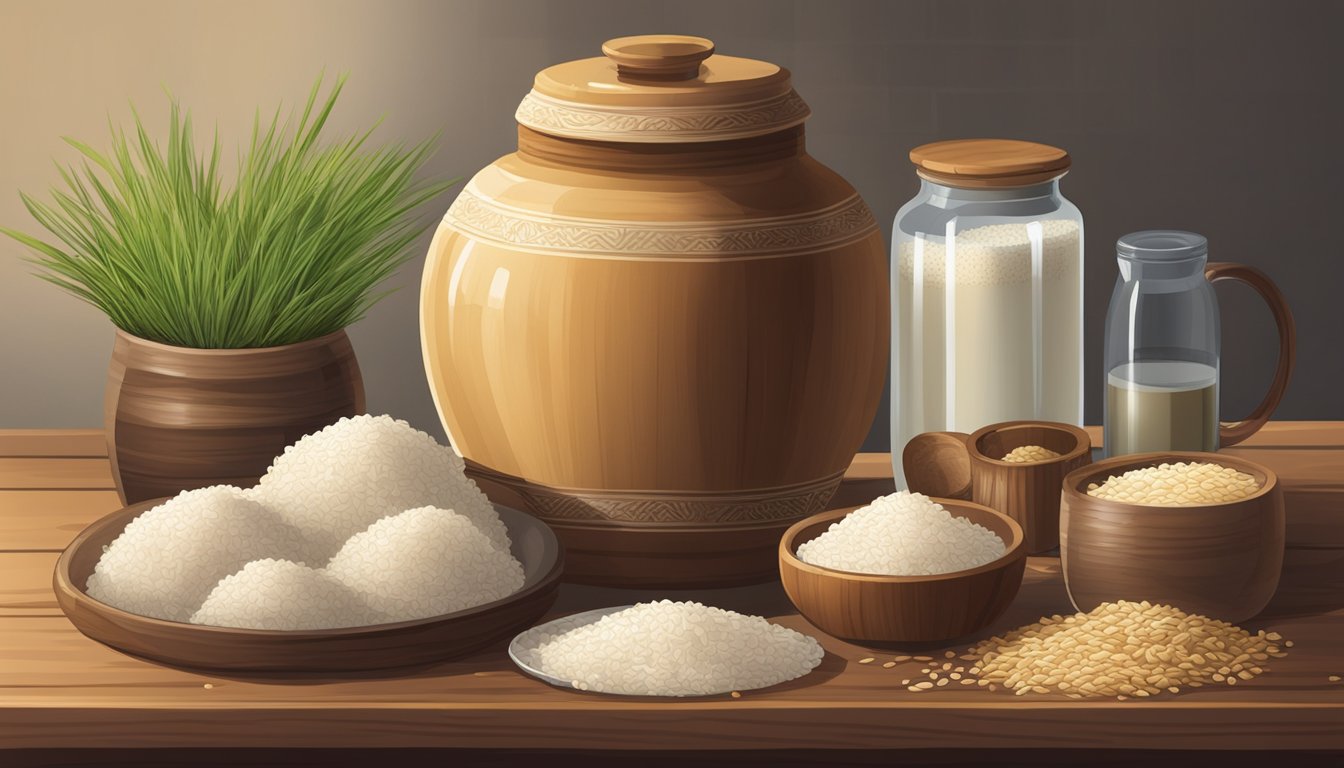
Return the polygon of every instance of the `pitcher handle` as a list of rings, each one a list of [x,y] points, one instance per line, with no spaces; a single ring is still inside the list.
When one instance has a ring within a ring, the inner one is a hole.
[[[1248,285],[1259,294],[1269,307],[1277,326],[1279,338],[1279,354],[1274,378],[1265,397],[1246,419],[1238,422],[1219,422],[1219,446],[1226,447],[1241,442],[1256,432],[1267,422],[1279,403],[1286,389],[1295,363],[1296,351],[1295,321],[1282,293],[1266,274],[1253,267],[1229,262],[1209,262],[1204,273],[1211,284],[1221,280],[1235,280]]]

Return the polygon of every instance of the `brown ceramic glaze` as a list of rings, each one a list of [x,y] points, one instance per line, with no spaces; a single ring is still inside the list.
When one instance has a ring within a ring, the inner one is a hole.
[[[839,638],[862,642],[919,643],[941,642],[978,632],[999,617],[1012,601],[1021,585],[1026,561],[1022,528],[1012,519],[985,506],[954,499],[935,499],[953,515],[989,528],[1006,543],[1004,556],[973,569],[929,576],[888,576],[848,572],[807,564],[797,557],[798,546],[816,537],[858,507],[829,510],[794,524],[785,534],[778,546],[779,571],[786,593],[802,615],[819,628]]]
[[[1087,611],[1104,602],[1122,599],[1171,604],[1181,609],[1237,623],[1261,612],[1277,589],[1284,552],[1284,503],[1276,473],[1254,462],[1224,454],[1189,452],[1165,452],[1120,456],[1072,472],[1064,482],[1061,505],[1061,553],[1063,573],[1070,598],[1078,610]],[[1168,507],[1132,504],[1087,496],[1087,486],[1130,470],[1177,461],[1213,462],[1254,476],[1261,487],[1254,495],[1231,503],[1203,506]]]
[[[287,445],[344,417],[364,413],[364,389],[353,349],[344,331],[297,344],[259,349],[194,349],[155,343],[117,330],[105,396],[105,432],[117,490],[126,504],[172,495],[184,490],[219,484],[252,486]]]
[[[84,588],[106,545],[110,544],[135,517],[166,499],[155,499],[127,507],[92,524],[69,545],[57,562],[53,584],[58,604],[77,629],[88,637],[129,654],[172,665],[230,671],[303,672],[345,672],[421,665],[477,651],[534,623],[549,609],[557,596],[564,555],[554,535],[544,524],[523,512],[496,506],[511,538],[513,554],[524,566],[525,581],[522,590],[498,601],[439,617],[364,627],[300,631],[270,631],[204,626],[161,620],[129,613],[92,599]]]
[[[1091,463],[1091,445],[1089,435],[1079,427],[1055,422],[1011,421],[984,427],[971,435],[966,444],[971,463],[972,489],[971,497],[977,502],[1009,515],[1022,526],[1029,555],[1054,550],[1059,544],[1059,521],[1060,491],[1064,477],[1080,467]],[[1062,455],[1048,460],[1025,463],[1004,462],[1001,458],[1013,450],[1026,445],[1035,445],[1047,448]]]
[[[506,491],[552,525],[576,554],[571,578],[595,583],[682,586],[771,579],[775,569],[773,547],[761,544],[799,518],[823,509],[872,423],[885,377],[889,332],[886,255],[874,218],[850,185],[805,153],[801,123],[807,110],[790,86],[787,70],[762,62],[708,54],[708,40],[612,41],[620,63],[604,58],[560,64],[541,73],[519,112],[519,149],[478,173],[451,207],[430,248],[422,283],[421,330],[428,379],[446,430],[484,485]],[[682,57],[662,70],[648,56]]]

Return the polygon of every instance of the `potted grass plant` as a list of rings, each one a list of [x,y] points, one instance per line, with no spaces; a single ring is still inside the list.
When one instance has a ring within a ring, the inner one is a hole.
[[[375,289],[412,254],[411,247],[426,226],[417,209],[453,184],[419,178],[434,142],[370,147],[370,131],[328,143],[321,136],[345,81],[340,77],[321,102],[322,79],[317,80],[299,117],[258,119],[228,183],[218,134],[206,154],[196,152],[191,117],[172,101],[166,146],[153,141],[137,113],[132,131],[112,130],[111,149],[105,154],[78,140],[66,139],[81,154],[81,165],[60,168],[63,186],[52,190],[50,203],[22,195],[28,211],[55,239],[46,240],[6,228],[0,230],[33,250],[40,276],[104,311],[116,328],[104,406],[106,438],[119,493],[126,504],[218,483],[252,485],[287,444],[340,418],[364,412],[363,380],[346,329],[382,296]]]

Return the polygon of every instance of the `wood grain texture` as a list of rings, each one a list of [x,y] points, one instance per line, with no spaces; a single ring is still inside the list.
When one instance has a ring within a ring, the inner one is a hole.
[[[921,433],[910,439],[902,451],[902,466],[908,490],[933,497],[970,499],[972,494],[971,464],[967,442],[971,435],[961,432],[936,431]]]
[[[134,503],[215,484],[254,485],[276,456],[299,438],[341,418],[365,412],[363,385],[354,351],[344,331],[292,345],[258,349],[190,349],[151,342],[117,330],[109,369],[104,408],[106,435],[116,488],[125,502]]]
[[[830,526],[852,512],[853,508],[826,511],[800,521],[786,532],[778,544],[779,572],[783,587],[801,614],[817,627],[837,637],[860,642],[901,643],[939,643],[962,637],[983,629],[1001,615],[1019,591],[1026,559],[1024,536],[1021,527],[1007,515],[963,500],[936,499],[954,516],[988,528],[1004,541],[1006,552],[1000,557],[976,568],[932,576],[889,576],[847,572],[807,563],[797,556],[798,547],[824,533]]]
[[[60,489],[115,490],[115,482],[106,458],[64,458],[57,459],[36,457],[32,458],[0,458],[0,489],[11,490],[56,490]]]
[[[569,140],[520,129],[520,149],[479,172],[450,210],[429,249],[421,290],[422,344],[430,386],[443,423],[462,454],[517,490],[528,510],[551,522],[577,556],[568,578],[601,579],[603,549],[612,554],[613,583],[685,585],[678,575],[692,569],[712,573],[711,557],[679,528],[774,522],[782,527],[825,507],[831,491],[800,490],[843,474],[872,424],[886,375],[889,331],[886,256],[880,232],[851,186],[805,153],[800,127],[739,141],[651,145]],[[663,525],[669,528],[658,557],[631,559],[624,551],[648,552]],[[751,566],[764,578],[773,571],[768,555]],[[601,524],[611,530],[578,539]],[[688,558],[681,568],[669,562],[679,554]]]
[[[1079,427],[1045,422],[1013,421],[986,426],[970,435],[964,444],[969,457],[972,483],[971,497],[977,502],[1003,512],[1022,525],[1029,555],[1054,550],[1059,544],[1060,487],[1067,474],[1091,462],[1091,445],[1089,435]],[[1056,458],[1030,463],[1011,463],[1002,461],[1003,457],[1017,448],[1032,445],[1047,448],[1060,455]]]
[[[507,508],[497,508],[511,539],[514,556],[522,563],[525,580],[520,590],[500,600],[442,616],[363,627],[279,632],[197,625],[157,619],[126,612],[90,597],[84,586],[106,548],[136,516],[163,502],[164,498],[131,505],[101,519],[81,533],[61,555],[55,567],[53,583],[57,604],[76,628],[88,637],[133,655],[173,665],[233,672],[345,672],[416,666],[471,653],[533,625],[555,601],[564,559],[557,539],[544,523],[525,513]]]
[[[1284,502],[1279,480],[1272,471],[1239,457],[1193,452],[1165,452],[1120,456],[1077,470],[1065,478],[1060,509],[1061,562],[1070,599],[1079,610],[1089,611],[1101,603],[1123,599],[1175,605],[1184,610],[1234,622],[1243,621],[1259,613],[1275,593],[1280,577],[1284,548]],[[1132,470],[1179,462],[1214,462],[1254,476],[1259,490],[1246,498],[1222,504],[1177,507],[1135,504],[1088,496],[1087,487]]]
[[[742,696],[669,703],[619,700],[551,688],[515,672],[500,643],[470,657],[388,675],[219,675],[153,665],[119,653],[80,635],[63,616],[19,615],[47,611],[37,585],[49,581],[54,554],[0,553],[0,578],[15,588],[0,594],[0,744],[6,748],[203,747],[460,747],[601,750],[883,749],[1019,748],[1026,743],[1038,748],[1344,750],[1344,686],[1325,679],[1344,671],[1344,548],[1287,548],[1278,591],[1266,609],[1244,626],[1280,632],[1294,643],[1286,658],[1274,660],[1268,673],[1237,687],[1207,687],[1143,702],[1085,701],[942,688],[915,695],[897,684],[919,672],[919,661],[890,668],[856,664],[863,657],[889,658],[893,651],[849,643],[821,632],[796,613],[779,583],[727,589],[642,591],[564,584],[549,617],[655,597],[693,599],[761,616],[818,637],[829,653],[818,672],[792,684]],[[1071,610],[1057,558],[1031,557],[1017,599],[979,637]],[[1308,453],[1344,454],[1344,424],[1273,423],[1228,454],[1271,446],[1297,449],[1286,462],[1268,464],[1282,475]],[[0,536],[12,529],[15,509],[28,510],[19,528],[27,531],[49,509],[54,521],[99,513],[92,499],[112,493],[52,492],[50,507],[37,495],[0,492]],[[862,504],[890,485],[890,455],[868,454],[856,457],[853,474],[837,495],[858,493]],[[1344,485],[1319,485],[1297,496],[1315,501],[1322,530],[1339,530]],[[67,533],[23,533],[31,543],[45,545]]]
[[[99,429],[71,429],[63,430],[41,429],[0,429],[0,457],[85,457],[90,458],[105,457],[107,453],[103,431]]]
[[[1066,151],[1049,145],[1017,140],[993,139],[961,139],[935,142],[918,146],[909,152],[909,159],[917,167],[919,176],[956,187],[978,188],[1015,187],[1038,183],[1063,175],[1071,165],[1071,159]]]
[[[85,528],[98,519],[122,506],[118,495],[110,487],[106,490],[77,490],[31,491],[0,490],[0,551],[58,551],[64,548]]]
[[[1204,273],[1210,283],[1228,280],[1241,282],[1256,291],[1270,309],[1278,333],[1279,349],[1274,375],[1267,393],[1251,413],[1239,422],[1222,422],[1219,426],[1219,445],[1229,447],[1244,441],[1263,427],[1275,410],[1287,388],[1296,360],[1296,324],[1289,304],[1279,288],[1267,274],[1251,266],[1225,262],[1207,262]]]
[[[683,702],[644,702],[557,690],[515,672],[500,644],[470,658],[388,676],[220,675],[159,666],[133,660],[76,633],[63,618],[0,618],[0,742],[8,747],[277,746],[455,746],[605,749],[808,748],[1009,747],[1022,745],[1084,747],[1343,749],[1344,687],[1325,682],[1344,665],[1338,637],[1344,622],[1344,552],[1291,551],[1278,598],[1250,628],[1278,631],[1296,642],[1286,658],[1275,660],[1270,672],[1242,686],[1198,689],[1148,702],[1082,701],[949,688],[915,695],[896,684],[924,664],[915,660],[889,669],[856,660],[891,653],[831,638],[792,612],[779,584],[693,593],[667,593],[673,599],[693,597],[736,610],[752,611],[819,638],[829,653],[818,674],[760,693]],[[1018,599],[983,634],[996,633],[1042,616],[1070,610],[1056,558],[1030,558]],[[552,616],[628,601],[641,594],[612,588],[565,585]],[[1223,732],[1218,724],[1235,724],[1240,733]],[[941,648],[923,651],[939,657]]]
[[[55,565],[58,554],[49,552],[0,552],[0,616],[62,616],[51,586],[51,573]]]

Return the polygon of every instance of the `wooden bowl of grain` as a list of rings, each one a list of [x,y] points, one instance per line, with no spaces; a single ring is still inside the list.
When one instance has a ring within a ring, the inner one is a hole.
[[[1060,490],[1063,478],[1071,472],[1091,462],[1091,443],[1088,434],[1077,426],[1054,422],[1012,421],[987,426],[971,434],[966,444],[971,466],[972,499],[1009,515],[1023,527],[1028,554],[1037,554],[1055,549],[1059,544],[1059,516]],[[1016,451],[1029,447],[1043,448],[1057,455],[1030,461],[1004,460]]]
[[[782,583],[791,601],[810,622],[827,633],[846,640],[873,643],[935,643],[965,636],[983,629],[999,617],[1016,596],[1023,577],[1026,554],[1023,531],[1015,520],[990,508],[964,500],[934,498],[952,515],[986,527],[1004,541],[1006,551],[999,558],[974,568],[933,575],[901,576],[849,572],[807,563],[797,557],[798,546],[824,533],[830,526],[859,507],[831,510],[808,517],[789,528],[779,543],[779,566]]]
[[[1087,611],[1106,601],[1127,600],[1170,604],[1182,610],[1234,622],[1251,618],[1263,609],[1277,589],[1284,552],[1284,507],[1282,490],[1275,472],[1254,462],[1224,454],[1193,452],[1161,452],[1114,457],[1071,472],[1064,480],[1060,510],[1062,569],[1070,598],[1079,611]],[[1088,487],[1129,471],[1179,462],[1214,463],[1252,476],[1258,487],[1248,496],[1229,502],[1184,506],[1162,506],[1098,498],[1088,494]]]

